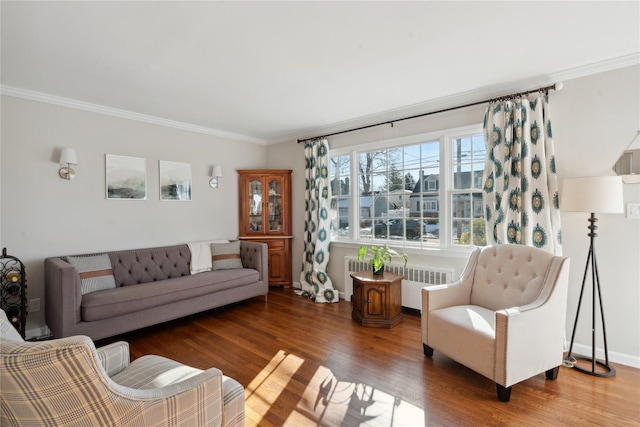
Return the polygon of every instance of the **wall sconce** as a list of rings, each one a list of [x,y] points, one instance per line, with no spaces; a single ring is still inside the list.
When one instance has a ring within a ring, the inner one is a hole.
[[[211,174],[211,178],[209,182],[210,187],[213,188],[218,188],[218,179],[223,176],[222,175],[222,171],[221,166],[215,164],[212,168]]]
[[[59,169],[59,173],[60,177],[67,180],[72,180],[75,176],[75,171],[71,167],[71,165],[77,165],[78,163],[75,149],[64,148],[61,153],[59,162],[62,167]]]

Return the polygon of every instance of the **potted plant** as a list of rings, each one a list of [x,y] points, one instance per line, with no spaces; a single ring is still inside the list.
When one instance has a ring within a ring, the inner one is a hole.
[[[368,254],[371,254],[371,259],[369,259],[368,264],[372,266],[373,270],[373,274],[379,275],[383,274],[385,262],[391,262],[393,256],[401,256],[404,260],[404,267],[406,267],[408,256],[404,253],[400,254],[385,244],[381,246],[369,245],[362,245],[359,249],[357,259],[359,261],[363,261]]]

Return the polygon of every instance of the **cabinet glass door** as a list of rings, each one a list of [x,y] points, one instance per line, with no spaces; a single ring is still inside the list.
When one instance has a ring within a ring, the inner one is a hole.
[[[257,179],[249,181],[249,189],[248,193],[249,197],[249,231],[262,231],[263,223],[262,215],[263,199],[262,201],[263,194],[262,181]]]
[[[269,220],[268,229],[271,232],[276,232],[282,230],[282,181],[279,179],[273,178],[268,181],[268,222]]]

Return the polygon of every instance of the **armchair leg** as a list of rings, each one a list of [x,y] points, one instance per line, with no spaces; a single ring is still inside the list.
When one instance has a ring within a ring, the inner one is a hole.
[[[546,378],[546,379],[551,380],[555,380],[557,379],[560,367],[561,366],[557,366],[557,367],[550,369],[545,372]]]
[[[496,383],[497,392],[497,396],[500,401],[503,402],[509,402],[511,393],[512,387],[505,387],[501,385]]]
[[[425,356],[431,358],[432,358],[434,350],[434,349],[425,344],[423,344],[423,351]]]

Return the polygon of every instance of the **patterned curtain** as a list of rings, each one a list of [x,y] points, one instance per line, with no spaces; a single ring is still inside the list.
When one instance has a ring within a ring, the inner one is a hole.
[[[306,188],[305,213],[305,234],[303,264],[300,280],[303,289],[297,293],[314,299],[316,303],[338,302],[339,296],[326,272],[329,259],[330,241],[330,190],[329,167],[329,147],[326,139],[305,142],[305,165]]]
[[[561,255],[562,249],[557,177],[548,101],[548,96],[538,95],[532,102],[525,96],[518,99],[495,101],[489,105],[485,114],[484,127],[487,154],[484,172],[484,195],[487,244],[510,243],[527,245],[542,248],[556,255]]]

